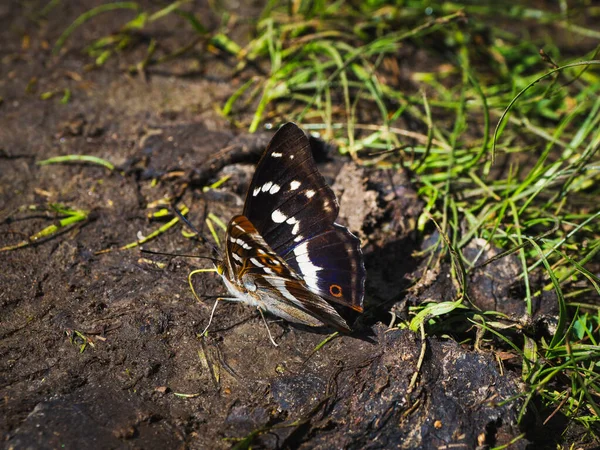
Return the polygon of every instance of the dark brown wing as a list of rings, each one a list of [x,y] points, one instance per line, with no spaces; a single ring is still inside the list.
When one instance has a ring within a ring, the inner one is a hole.
[[[246,198],[244,214],[271,249],[285,260],[293,270],[303,278],[311,291],[324,298],[361,311],[366,274],[359,239],[343,227],[334,223],[339,211],[339,206],[334,194],[319,171],[313,158],[309,140],[300,128],[291,122],[282,127],[274,136],[258,164]]]

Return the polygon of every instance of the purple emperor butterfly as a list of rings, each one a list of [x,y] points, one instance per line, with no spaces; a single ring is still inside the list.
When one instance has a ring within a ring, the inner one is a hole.
[[[339,210],[337,199],[318,170],[312,155],[310,143],[304,132],[293,123],[287,123],[275,134],[258,163],[246,197],[243,214],[234,217],[228,225],[224,258],[215,265],[233,299],[251,305],[289,321],[311,326],[329,326],[342,331],[350,331],[349,326],[330,303],[336,303],[362,313],[362,307],[366,274],[359,239],[342,226],[335,223]]]

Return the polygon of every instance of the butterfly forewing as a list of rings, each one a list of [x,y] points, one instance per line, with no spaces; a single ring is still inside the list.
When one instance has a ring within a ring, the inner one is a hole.
[[[279,254],[285,254],[295,245],[328,229],[337,217],[339,209],[335,196],[316,166],[312,154],[309,140],[302,131],[293,123],[287,123],[276,133],[259,162],[247,195],[243,214],[249,219],[272,249]]]
[[[244,216],[236,216],[230,221],[227,232],[226,257],[231,279],[239,279],[245,274],[249,273],[267,275],[277,274],[286,277],[300,279],[300,277],[291,270],[285,262],[281,263],[280,258],[269,246],[251,222]]]

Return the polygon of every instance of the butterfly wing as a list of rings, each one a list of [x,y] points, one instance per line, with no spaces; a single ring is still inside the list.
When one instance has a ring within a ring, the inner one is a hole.
[[[309,289],[322,297],[361,312],[366,274],[360,247],[360,241],[344,227],[334,223],[330,229],[301,243],[285,256],[285,260],[296,272],[301,274]]]
[[[327,230],[333,223],[339,213],[339,206],[333,192],[319,172],[313,158],[309,141],[305,134],[294,123],[287,123],[273,137],[258,164],[246,198],[243,214],[249,219],[273,250],[282,255],[286,254],[301,241]]]
[[[330,326],[338,330],[347,332],[351,330],[345,321],[333,307],[319,296],[308,290],[301,281],[272,276],[257,278],[256,283],[266,310],[291,322],[296,322],[311,326]]]
[[[287,123],[275,134],[258,164],[246,198],[244,214],[255,227],[267,244],[291,266],[304,280],[312,293],[362,312],[362,304],[366,274],[359,239],[343,227],[334,223],[339,213],[339,206],[335,195],[320,173],[312,156],[310,142],[302,130],[292,123]]]

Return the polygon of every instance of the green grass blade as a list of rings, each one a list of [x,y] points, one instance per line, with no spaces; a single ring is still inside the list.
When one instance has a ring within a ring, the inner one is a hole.
[[[66,155],[62,156],[54,157],[44,160],[35,163],[42,166],[51,164],[66,163],[78,162],[89,163],[100,165],[105,167],[112,171],[115,169],[115,166],[107,160],[97,157],[89,155]]]
[[[139,5],[135,2],[116,2],[114,3],[109,3],[98,6],[87,11],[79,16],[61,35],[57,40],[53,48],[53,54],[58,54],[66,41],[75,30],[89,20],[98,15],[107,12],[122,9],[139,10]]]

